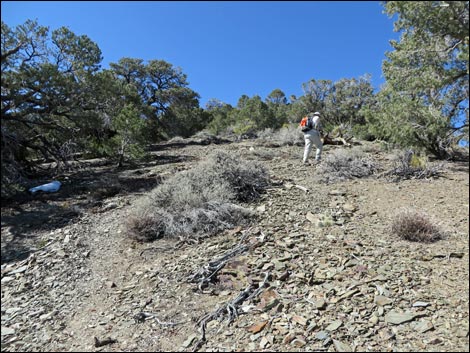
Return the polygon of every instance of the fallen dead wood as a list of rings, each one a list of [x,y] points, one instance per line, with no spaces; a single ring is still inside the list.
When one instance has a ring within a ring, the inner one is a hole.
[[[214,311],[202,317],[197,323],[200,327],[201,333],[201,337],[194,345],[193,351],[200,349],[206,340],[206,327],[209,321],[218,319],[221,323],[227,315],[227,324],[229,325],[240,315],[239,308],[244,302],[256,297],[263,291],[267,283],[270,273],[266,272],[263,280],[256,289],[255,284],[250,284],[247,288],[240,292],[238,296],[220,307]]]
[[[293,186],[307,193],[309,192],[309,189],[300,185],[295,185]]]
[[[134,316],[134,320],[137,322],[141,322],[145,321],[148,318],[154,318],[157,323],[162,326],[167,326],[169,327],[174,326],[185,323],[186,322],[163,322],[158,319],[157,314],[152,313],[148,312],[140,312]]]
[[[94,346],[97,348],[110,344],[117,343],[117,340],[115,339],[109,338],[102,340],[100,340],[96,337],[94,337]]]
[[[295,184],[286,183],[285,186],[286,188],[290,190],[290,189],[294,187],[299,189],[307,193],[309,192],[309,189],[303,186]]]
[[[198,283],[198,288],[202,291],[208,284],[214,280],[216,275],[225,265],[230,259],[234,257],[247,251],[250,246],[246,245],[238,244],[235,248],[226,253],[219,258],[213,261],[211,261],[206,265],[200,268],[197,272],[193,274],[188,277],[188,283]]]
[[[202,267],[195,273],[189,276],[187,281],[190,283],[198,283],[198,287],[201,291],[211,282],[213,282],[217,274],[227,263],[230,259],[243,253],[265,241],[265,237],[262,233],[262,237],[257,239],[256,243],[249,244],[243,244],[246,238],[249,233],[247,232],[242,238],[236,246],[232,249],[226,252],[219,258],[210,262]]]
[[[328,133],[322,137],[323,146],[324,145],[341,145],[350,146],[352,145],[348,142],[353,138],[351,137],[345,140],[344,138],[340,136],[336,137],[330,137]]]

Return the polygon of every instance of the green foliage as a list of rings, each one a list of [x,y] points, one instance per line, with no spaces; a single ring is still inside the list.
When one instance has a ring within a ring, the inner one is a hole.
[[[141,157],[145,141],[178,135],[189,136],[205,127],[211,117],[199,108],[198,94],[189,88],[185,75],[181,70],[162,60],[151,60],[145,64],[141,59],[122,58],[108,70],[100,70],[101,52],[97,44],[85,35],[79,36],[64,27],[51,31],[46,27],[39,26],[37,22],[29,20],[13,29],[2,21],[1,61],[2,79],[2,194],[4,185],[11,185],[24,179],[25,173],[36,170],[38,162],[55,161],[58,168],[66,165],[79,151],[94,156],[99,155],[118,159],[120,165],[125,159]]]
[[[273,127],[275,124],[274,116],[267,104],[262,101],[260,96],[256,95],[251,98],[246,97],[242,97],[239,103],[239,108],[236,112],[234,120],[235,124],[234,131],[237,134],[242,134],[253,131],[261,130],[268,127]]]
[[[13,173],[10,177],[17,180],[34,169],[34,164],[38,161],[55,161],[57,166],[63,166],[84,145],[88,134],[83,132],[100,118],[100,112],[94,104],[96,94],[93,90],[93,78],[99,67],[101,52],[97,45],[86,36],[77,36],[66,28],[60,28],[49,33],[49,29],[38,25],[36,21],[29,20],[13,29],[2,22],[1,62],[2,78],[2,169],[8,173]]]
[[[440,158],[447,156],[451,147],[460,139],[468,139],[468,1],[442,2],[438,1],[408,2],[390,1],[385,3],[385,11],[389,16],[398,15],[394,28],[401,33],[400,41],[391,41],[394,51],[386,53],[387,59],[383,64],[383,71],[387,84],[378,95],[377,106],[365,112],[366,119],[371,125],[371,132],[378,137],[400,145],[422,148]]]
[[[287,99],[283,91],[279,89],[275,89],[267,96],[266,101],[269,110],[273,117],[273,124],[272,128],[276,129],[281,127],[288,122],[288,110]]]
[[[116,134],[109,140],[109,144],[113,152],[113,155],[117,155],[118,159],[118,166],[122,165],[126,157],[133,159],[138,159],[144,157],[144,150],[143,129],[145,129],[145,123],[141,116],[139,111],[131,104],[127,104],[112,122],[112,127]]]
[[[413,168],[418,168],[422,169],[426,168],[427,164],[427,160],[426,156],[421,156],[414,154],[413,154],[410,161],[410,166]]]
[[[228,127],[232,124],[231,115],[233,108],[231,105],[215,100],[213,100],[208,102],[206,106],[206,111],[209,115],[209,119],[210,121],[207,126],[207,129],[211,132],[217,135],[227,130]]]
[[[210,114],[199,108],[190,108],[178,106],[175,106],[170,109],[161,117],[160,122],[164,129],[165,137],[170,138],[176,136],[189,137],[206,127],[210,119]]]
[[[330,131],[336,126],[342,125],[358,131],[362,132],[366,123],[364,110],[372,105],[375,100],[369,74],[357,79],[342,79],[336,82],[328,80],[317,80],[313,79],[303,84],[304,95],[296,99],[290,106],[287,114],[292,122],[297,122],[309,112],[317,111],[321,112],[322,123],[325,131]]]
[[[188,87],[187,76],[178,68],[163,60],[151,60],[146,63],[141,59],[123,58],[116,63],[111,63],[110,66],[116,77],[124,81],[138,93],[142,103],[142,113],[146,116],[149,126],[147,137],[154,140],[176,136],[189,136],[201,129],[207,124],[208,118],[199,108],[199,95]]]

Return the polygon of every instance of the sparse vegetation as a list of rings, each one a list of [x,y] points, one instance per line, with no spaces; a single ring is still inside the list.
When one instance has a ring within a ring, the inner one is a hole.
[[[264,130],[258,134],[258,137],[263,144],[268,146],[277,147],[289,145],[298,145],[300,146],[304,144],[303,134],[302,133],[295,124],[289,124],[291,125],[285,126],[278,130],[274,130],[270,128]]]
[[[400,153],[396,158],[394,168],[386,173],[385,176],[392,177],[394,182],[405,179],[424,179],[432,177],[437,177],[443,169],[442,164],[430,164],[425,156],[419,156],[410,150]]]
[[[373,160],[365,154],[357,149],[345,150],[342,149],[333,151],[327,155],[319,166],[317,171],[321,181],[326,182],[334,182],[357,178],[361,178],[369,176],[376,172],[378,168]]]
[[[411,209],[404,209],[399,212],[392,221],[391,230],[392,234],[396,235],[402,239],[410,241],[428,243],[438,241],[444,237],[443,231],[436,225],[433,222],[427,214]]]
[[[192,169],[177,174],[167,180],[151,192],[148,198],[136,207],[136,212],[128,219],[127,226],[130,236],[141,241],[150,241],[163,237],[178,237],[188,240],[206,237],[228,228],[247,223],[252,213],[249,209],[233,204],[234,201],[250,201],[258,197],[263,190],[268,184],[268,174],[263,167],[255,163],[241,160],[238,156],[231,155],[225,152],[218,151]]]

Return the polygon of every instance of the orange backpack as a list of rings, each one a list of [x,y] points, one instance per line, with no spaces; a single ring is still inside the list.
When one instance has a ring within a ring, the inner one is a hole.
[[[302,132],[306,132],[312,129],[311,124],[311,119],[307,116],[306,116],[301,120],[300,124],[301,130]]]

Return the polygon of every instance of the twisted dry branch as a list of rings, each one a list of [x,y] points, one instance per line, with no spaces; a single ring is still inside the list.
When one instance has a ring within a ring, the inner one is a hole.
[[[241,239],[236,247],[230,250],[225,253],[219,258],[215,260],[210,262],[202,267],[195,273],[188,277],[188,283],[198,283],[198,288],[202,291],[208,284],[214,280],[216,275],[226,264],[230,259],[243,253],[250,249],[251,246],[248,244],[243,244],[247,236],[248,231]]]
[[[240,315],[239,308],[243,303],[243,302],[248,301],[258,296],[263,291],[266,286],[270,273],[266,272],[263,280],[257,288],[255,284],[251,284],[241,292],[239,294],[236,298],[223,305],[211,313],[207,314],[200,319],[197,324],[200,326],[201,333],[201,337],[194,345],[193,351],[197,351],[206,341],[206,329],[208,322],[217,319],[222,322],[227,315],[227,325],[229,325]]]

